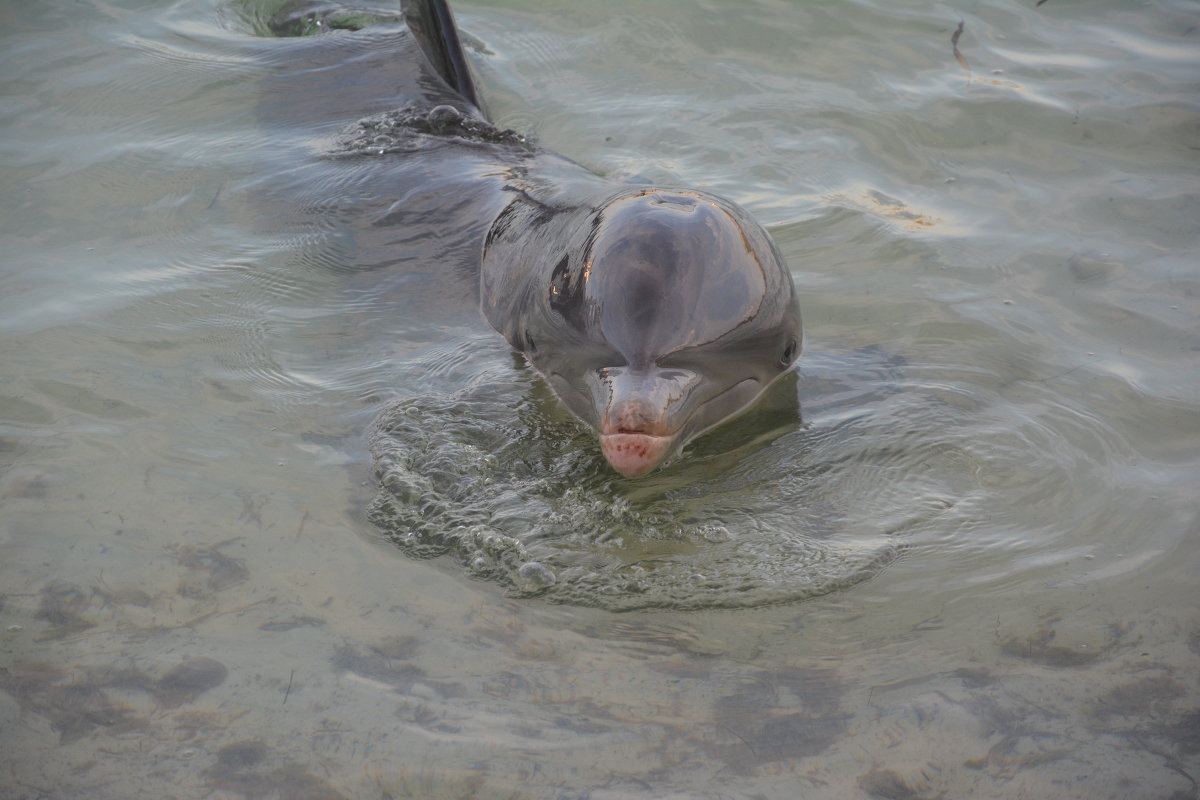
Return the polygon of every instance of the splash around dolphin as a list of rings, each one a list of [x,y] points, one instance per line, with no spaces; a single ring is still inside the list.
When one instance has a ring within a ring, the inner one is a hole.
[[[444,0],[405,0],[397,47],[405,59],[399,94],[404,110],[358,124],[361,135],[347,150],[374,159],[394,152],[406,199],[397,202],[409,219],[443,219],[476,248],[467,258],[456,251],[454,271],[472,276],[483,317],[540,373],[565,408],[597,433],[601,452],[613,469],[630,479],[646,475],[679,452],[688,441],[750,407],[769,385],[790,370],[801,350],[800,314],[791,275],[769,234],[736,204],[699,190],[664,186],[619,184],[599,177],[568,159],[534,147],[517,134],[492,127],[475,86],[451,13]],[[300,5],[276,29],[339,27],[328,7]],[[347,95],[324,100],[344,106]],[[412,192],[414,181],[428,185]]]

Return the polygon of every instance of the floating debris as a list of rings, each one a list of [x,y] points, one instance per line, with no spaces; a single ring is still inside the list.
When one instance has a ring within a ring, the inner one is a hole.
[[[952,35],[951,40],[954,57],[963,68],[969,75],[971,71],[967,61],[958,48],[958,44],[960,37],[964,30],[965,26],[965,21],[961,21]]]

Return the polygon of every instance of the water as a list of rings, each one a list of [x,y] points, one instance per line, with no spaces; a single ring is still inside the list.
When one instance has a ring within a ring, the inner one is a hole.
[[[273,108],[271,83],[305,45],[256,38],[245,14],[216,2],[2,4],[0,363],[0,797],[953,797],[1194,798],[1200,770],[1200,621],[1196,601],[1200,411],[1197,126],[1200,6],[1194,3],[691,3],[547,4],[533,1],[456,5],[493,118],[606,175],[688,183],[736,199],[767,224],[792,266],[805,314],[806,352],[795,380],[750,416],[695,442],[683,458],[641,483],[611,477],[595,448],[440,277],[407,267],[387,237],[362,221],[389,208],[357,167],[325,158],[349,124],[388,107],[350,108],[372,82]],[[441,516],[394,502],[416,482]],[[804,426],[786,412],[789,391],[799,394]]]

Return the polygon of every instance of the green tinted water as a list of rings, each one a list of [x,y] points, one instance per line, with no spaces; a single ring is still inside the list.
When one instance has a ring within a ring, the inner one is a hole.
[[[13,797],[1062,797],[1187,797],[1195,795],[1200,624],[1195,598],[1200,435],[1197,236],[1197,5],[1193,3],[881,3],[462,3],[456,6],[493,118],[604,174],[689,183],[738,200],[767,224],[792,266],[805,314],[806,351],[797,380],[806,428],[765,410],[695,443],[685,457],[643,484],[610,479],[595,447],[546,402],[546,393],[471,314],[395,270],[346,271],[356,246],[344,232],[359,186],[348,173],[263,209],[253,189],[332,146],[341,123],[283,126],[262,110],[272,51],[239,12],[212,2],[2,4],[0,356],[0,780]],[[367,439],[373,423],[393,432],[385,447],[425,447],[408,477],[436,480],[445,517],[416,517],[435,536],[462,522],[518,539],[540,563],[566,558],[552,589],[505,578],[465,548],[436,560],[413,560],[368,519],[379,496]],[[290,118],[329,116],[337,99],[319,96]],[[624,583],[573,580],[616,570]]]

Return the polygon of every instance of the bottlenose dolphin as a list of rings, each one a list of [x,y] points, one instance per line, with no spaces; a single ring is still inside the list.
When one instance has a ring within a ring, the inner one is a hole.
[[[423,60],[405,98],[411,105],[386,117],[362,123],[350,149],[364,154],[421,153],[405,136],[437,137],[447,143],[425,151],[422,180],[445,181],[455,216],[475,215],[465,232],[475,239],[473,261],[483,317],[540,373],[568,410],[598,433],[601,452],[612,467],[626,477],[642,477],[679,452],[688,441],[749,407],[799,356],[802,339],[799,308],[791,275],[770,235],[737,204],[702,191],[668,186],[622,184],[603,179],[570,160],[533,146],[511,131],[500,131],[489,123],[446,0],[403,0],[404,20],[416,45],[403,48]],[[439,213],[430,190],[411,200],[414,215]]]

